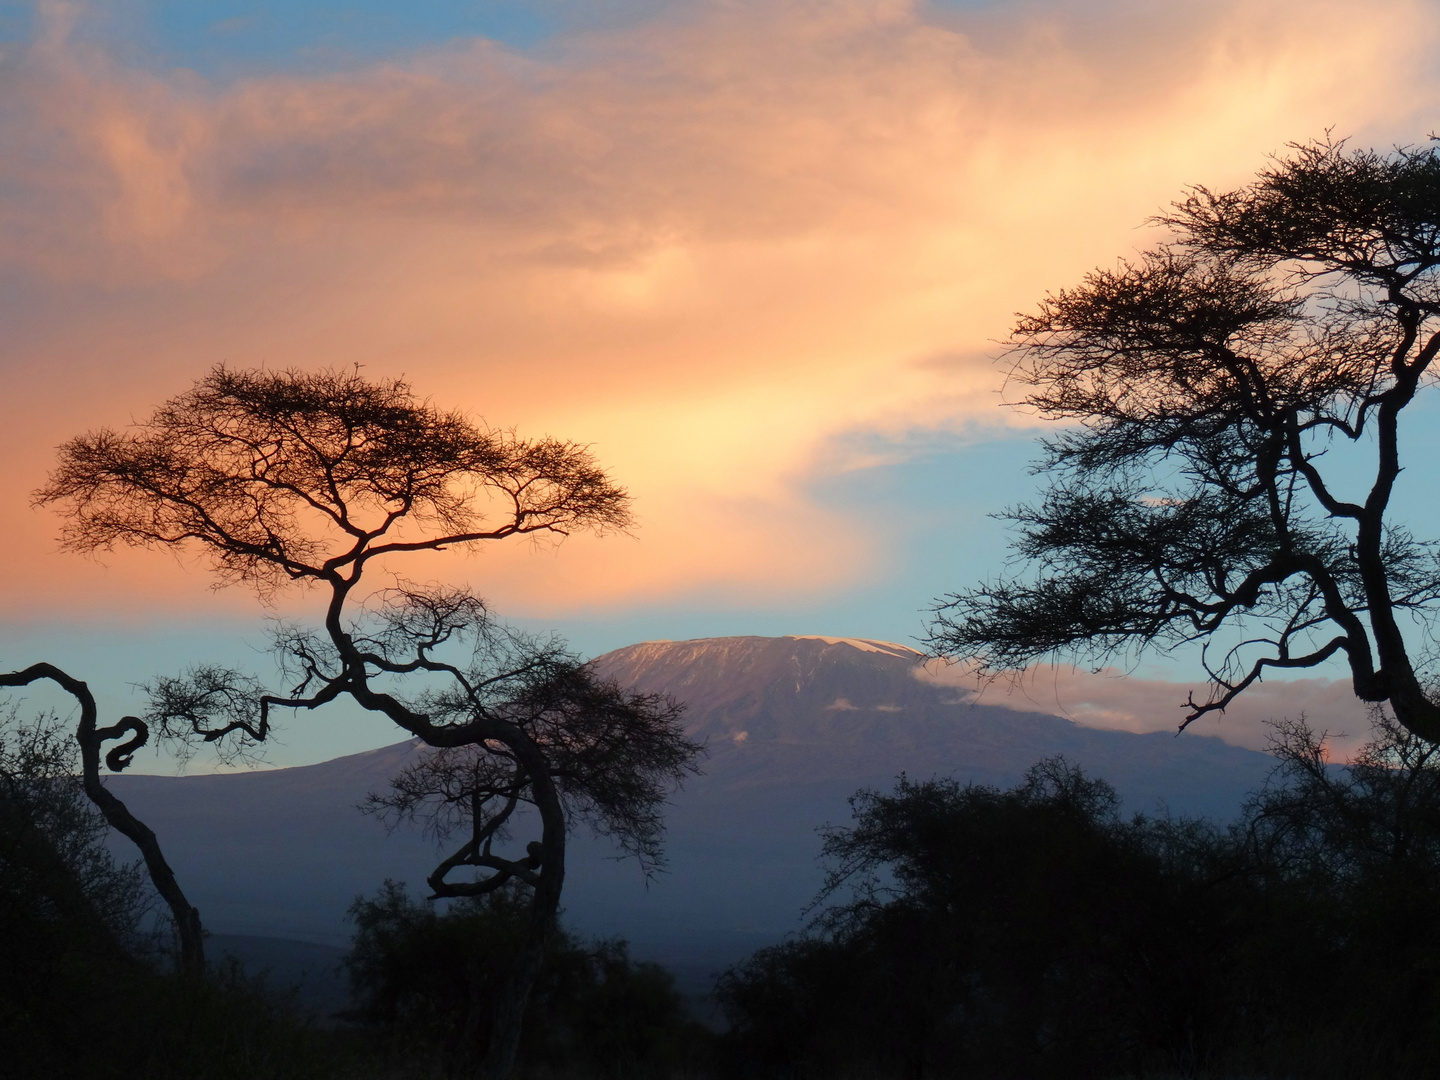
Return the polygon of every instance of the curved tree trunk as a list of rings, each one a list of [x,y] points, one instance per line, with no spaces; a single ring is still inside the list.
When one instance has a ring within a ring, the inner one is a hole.
[[[154,832],[127,809],[126,805],[103,786],[98,773],[99,739],[92,740],[93,750],[86,747],[82,738],[85,791],[92,801],[102,812],[111,826],[129,838],[140,851],[153,884],[169,907],[176,924],[180,947],[179,968],[186,976],[199,977],[205,970],[203,932],[198,909],[189,903],[165,860]]]
[[[41,662],[19,672],[0,675],[0,686],[23,686],[46,678],[58,684],[80,704],[81,716],[76,735],[81,751],[83,787],[87,795],[113,828],[129,838],[141,852],[152,882],[169,907],[176,924],[180,944],[179,969],[186,975],[197,977],[204,972],[203,931],[197,909],[188,902],[164,858],[154,832],[127,809],[126,805],[102,785],[99,768],[102,743],[130,732],[134,737],[107,754],[107,765],[116,772],[128,766],[130,755],[148,739],[148,731],[139,719],[127,716],[120,724],[102,729],[96,727],[97,707],[88,686],[53,665]]]

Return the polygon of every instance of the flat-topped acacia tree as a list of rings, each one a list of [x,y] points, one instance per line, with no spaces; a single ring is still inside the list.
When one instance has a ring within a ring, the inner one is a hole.
[[[1017,669],[1048,656],[1101,662],[1127,650],[1204,644],[1210,692],[1191,699],[1184,723],[1225,707],[1267,673],[1344,660],[1360,700],[1389,706],[1406,730],[1440,742],[1440,708],[1433,651],[1440,594],[1440,543],[1416,537],[1394,519],[1394,494],[1402,469],[1402,427],[1424,422],[1412,406],[1433,389],[1440,342],[1440,157],[1433,148],[1353,151],[1329,140],[1294,147],[1247,186],[1224,193],[1198,188],[1157,221],[1173,230],[1170,242],[1049,297],[1014,329],[1010,383],[1025,388],[1020,403],[1066,425],[1047,441],[1039,470],[1052,481],[1039,503],[1009,511],[1029,573],[993,581],[942,599],[930,632],[935,651],[994,670]]]
[[[401,584],[374,590],[365,574],[382,566],[392,575],[405,556],[516,538],[624,529],[629,523],[628,498],[578,445],[548,438],[527,441],[418,400],[402,380],[367,380],[356,371],[237,371],[220,366],[137,426],[86,434],[60,447],[58,467],[35,498],[64,515],[63,547],[87,553],[125,546],[199,551],[223,584],[247,585],[267,600],[289,587],[311,587],[324,605],[319,626],[279,625],[274,646],[294,685],[278,694],[238,671],[206,666],[150,683],[150,722],[163,736],[237,750],[268,737],[274,710],[315,709],[345,697],[384,716],[437,751],[400,777],[388,804],[402,814],[427,813],[445,832],[462,827],[467,839],[428,879],[437,897],[475,896],[517,883],[532,890],[531,921],[503,1003],[492,1021],[484,1072],[499,1077],[513,1069],[523,1008],[556,919],[563,883],[567,829],[583,819],[653,865],[657,856],[664,796],[693,766],[699,748],[683,736],[678,705],[662,697],[631,694],[599,678],[556,640],[526,636],[497,623],[481,600],[463,589]],[[534,807],[540,834],[517,855],[500,854],[525,805]]]

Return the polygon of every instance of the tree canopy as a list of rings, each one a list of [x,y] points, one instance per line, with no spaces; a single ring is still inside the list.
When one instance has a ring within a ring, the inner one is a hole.
[[[482,428],[458,412],[443,412],[416,397],[404,380],[367,380],[356,370],[301,372],[237,371],[218,365],[189,391],[161,405],[147,422],[124,431],[105,429],[75,438],[60,448],[58,466],[35,499],[60,506],[67,520],[61,539],[67,549],[85,552],[131,546],[199,545],[223,582],[244,582],[264,591],[294,580],[324,582],[340,589],[355,582],[371,560],[384,555],[541,533],[618,529],[629,525],[628,495],[610,481],[583,446],[548,438],[522,441],[512,433]]]
[[[1346,662],[1358,698],[1389,705],[1407,730],[1440,741],[1440,712],[1429,645],[1440,588],[1440,547],[1392,520],[1405,410],[1434,382],[1432,367],[1440,342],[1440,156],[1431,147],[1378,152],[1327,140],[1293,147],[1243,188],[1223,192],[1197,187],[1156,221],[1172,231],[1168,242],[1048,297],[1014,327],[1010,382],[1023,389],[1018,403],[1065,425],[1047,440],[1037,470],[1050,479],[1039,503],[1008,510],[1027,571],[947,596],[938,603],[929,639],[935,651],[977,663],[982,673],[1019,668],[1048,656],[1102,662],[1127,651],[1200,644],[1211,688],[1190,700],[1185,722],[1224,708],[1268,671],[1317,667],[1335,657]]]

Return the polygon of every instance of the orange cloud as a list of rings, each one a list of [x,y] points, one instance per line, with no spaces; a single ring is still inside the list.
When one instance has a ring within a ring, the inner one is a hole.
[[[500,550],[456,569],[511,609],[543,614],[699,592],[737,597],[811,594],[858,579],[881,557],[885,525],[809,505],[801,491],[807,478],[864,463],[838,455],[837,435],[1027,422],[995,408],[998,373],[988,358],[1015,310],[1146,240],[1134,226],[1191,182],[1239,183],[1285,141],[1335,129],[1375,142],[1423,135],[1437,95],[1430,64],[1440,19],[1429,4],[1251,3],[1092,7],[1084,20],[1039,6],[1017,15],[949,13],[901,0],[696,3],[628,30],[573,36],[530,56],[473,40],[326,75],[256,77],[221,86],[187,72],[145,72],[67,34],[68,6],[49,4],[47,33],[0,56],[0,275],[14,286],[8,306],[0,502],[16,516],[0,586],[15,607],[206,603],[202,575],[177,575],[167,560],[117,555],[107,572],[50,555],[52,523],[18,509],[43,477],[51,447],[76,431],[141,415],[217,361],[273,366],[363,363],[374,374],[407,373],[419,390],[503,425],[586,440],[637,496],[637,538],[570,543],[553,560]]]

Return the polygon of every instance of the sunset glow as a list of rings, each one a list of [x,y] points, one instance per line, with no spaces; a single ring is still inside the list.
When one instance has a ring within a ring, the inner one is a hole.
[[[137,420],[216,364],[274,368],[360,365],[369,376],[405,376],[419,394],[500,427],[584,442],[636,500],[633,536],[574,537],[555,550],[502,544],[474,559],[447,553],[406,572],[470,582],[507,614],[568,631],[589,653],[649,637],[788,632],[914,640],[935,595],[1001,569],[1002,528],[983,516],[1026,494],[973,470],[985,445],[1003,446],[1021,477],[1035,419],[1002,406],[999,354],[1014,312],[1153,240],[1143,223],[1191,184],[1238,185],[1288,142],[1331,132],[1365,146],[1417,141],[1434,127],[1440,14],[1432,4],[1387,0],[1366,7],[1336,2],[991,5],[890,0],[736,0],[641,6],[588,22],[570,5],[535,0],[538,38],[518,43],[445,29],[387,52],[297,40],[270,53],[240,51],[248,8],[216,13],[204,57],[166,52],[162,8],[42,2],[0,44],[0,365],[0,495],[9,528],[0,576],[7,650],[42,626],[82,644],[102,622],[160,636],[170,620],[253,620],[256,601],[238,588],[215,594],[203,570],[155,553],[118,551],[97,562],[56,552],[54,516],[28,507],[61,442],[85,430]],[[1139,684],[1032,704],[1102,726],[1133,726]]]

